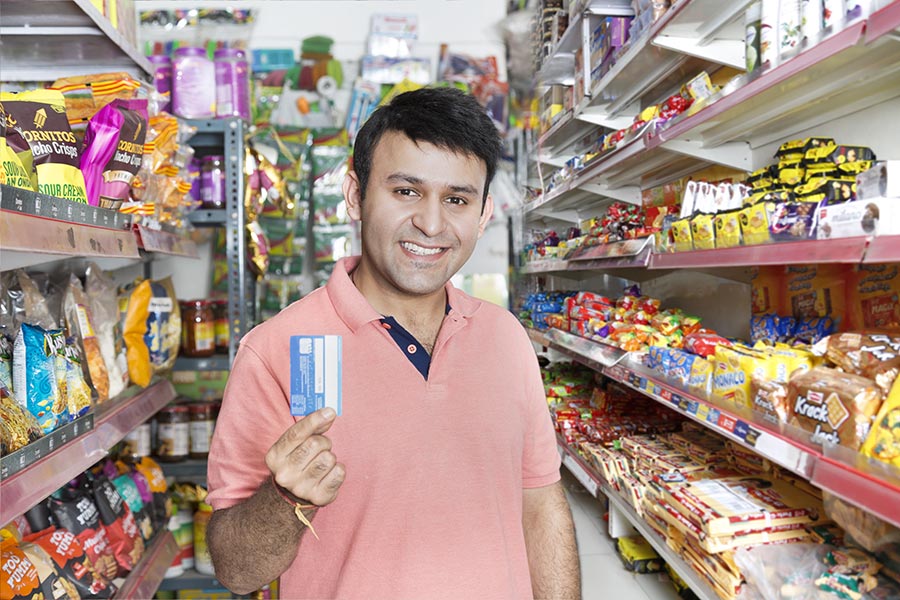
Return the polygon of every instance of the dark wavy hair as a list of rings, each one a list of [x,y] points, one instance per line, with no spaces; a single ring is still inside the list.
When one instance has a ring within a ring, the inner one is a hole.
[[[502,141],[495,125],[475,98],[455,88],[424,88],[397,95],[390,103],[377,109],[358,132],[354,146],[354,169],[358,177],[361,194],[364,198],[371,169],[374,149],[386,132],[400,132],[414,142],[425,142],[458,153],[475,156],[486,165],[486,179],[483,198],[484,203],[502,153]]]

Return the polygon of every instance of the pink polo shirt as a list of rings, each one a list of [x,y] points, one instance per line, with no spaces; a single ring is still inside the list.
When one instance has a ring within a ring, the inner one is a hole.
[[[352,284],[348,275],[359,259],[339,261],[328,284],[282,311],[279,315],[252,330],[243,340],[230,375],[209,458],[210,501],[215,509],[227,508],[249,497],[270,474],[263,459],[268,449],[295,420],[289,413],[290,375],[289,336],[341,334],[343,357],[343,410],[328,433],[339,461],[346,465],[346,479],[335,502],[318,511],[313,522],[320,539],[304,534],[296,560],[281,577],[282,598],[417,598],[530,598],[532,593],[522,526],[522,489],[546,486],[559,480],[559,458],[535,354],[523,328],[507,310],[469,297],[449,284],[446,288],[451,309],[440,329],[427,382],[379,323],[380,316]]]

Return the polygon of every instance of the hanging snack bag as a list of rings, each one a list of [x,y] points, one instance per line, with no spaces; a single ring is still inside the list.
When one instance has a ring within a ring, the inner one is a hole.
[[[153,519],[154,529],[158,529],[165,526],[168,521],[167,497],[168,486],[163,472],[158,463],[149,457],[145,456],[135,466],[136,470],[144,477],[152,494]]]
[[[46,341],[50,351],[52,352],[54,364],[54,374],[60,401],[63,407],[57,415],[58,425],[61,426],[68,422],[75,417],[70,416],[67,383],[68,377],[67,370],[66,347],[66,340],[64,332],[60,329],[45,332]]]
[[[0,385],[11,391],[13,390],[12,377],[12,361],[13,345],[9,338],[4,335],[0,334]]]
[[[59,572],[66,582],[73,586],[78,596],[83,600],[102,599],[111,598],[116,591],[116,587],[97,574],[87,554],[75,535],[66,530],[51,527],[25,537],[24,541],[40,547],[50,556]]]
[[[35,567],[38,573],[42,589],[50,591],[50,596],[44,595],[45,600],[54,599],[80,600],[80,596],[74,585],[64,577],[47,551],[39,545],[23,542],[18,546]]]
[[[64,302],[64,310],[68,333],[76,340],[76,344],[82,352],[84,358],[83,369],[85,377],[97,393],[99,402],[103,402],[109,399],[109,378],[108,371],[101,352],[99,342],[95,334],[95,330],[91,311],[79,279],[73,274],[70,279]]]
[[[57,526],[74,534],[86,552],[96,572],[105,579],[110,581],[116,577],[118,568],[106,529],[102,523],[97,505],[92,497],[84,490],[67,488],[61,492],[65,499],[51,497],[49,501],[51,514]]]
[[[65,401],[61,399],[57,388],[55,356],[54,352],[50,349],[45,331],[37,326],[23,324],[16,339],[14,350],[13,389],[17,390],[17,401],[35,416],[44,433],[48,433],[61,424],[58,417],[63,411]]]
[[[142,165],[147,126],[147,100],[126,100],[116,99],[105,106],[91,118],[86,134],[84,151],[81,158],[80,166],[84,174],[89,204],[117,210],[128,197],[131,182]]]
[[[139,529],[132,512],[110,480],[104,475],[94,476],[90,484],[95,501],[98,507],[101,521],[106,529],[110,544],[117,563],[119,576],[123,576],[132,570],[144,553],[144,543]]]
[[[37,192],[86,204],[87,199],[83,176],[79,167],[79,150],[77,140],[71,130],[67,119],[65,102],[62,93],[52,90],[36,90],[19,93],[0,93],[0,100],[7,115],[7,125],[19,128],[32,151],[37,178]]]
[[[111,481],[130,509],[142,537],[145,541],[151,539],[153,532],[152,522],[149,511],[149,507],[145,507],[140,493],[134,479],[127,474],[122,474]]]
[[[91,262],[86,269],[85,282],[85,291],[89,300],[96,335],[100,345],[101,353],[109,374],[109,397],[117,397],[129,384],[127,361],[122,335],[118,301],[117,286],[111,277]]]
[[[860,453],[888,463],[900,468],[900,419],[900,377],[894,383],[889,394],[884,401],[876,417],[869,434],[861,448]]]
[[[181,334],[181,320],[179,307],[170,278],[159,281],[142,281],[132,292],[128,302],[124,331],[130,377],[135,384],[145,387],[149,384],[154,374],[171,369],[177,356]]]
[[[14,538],[6,538],[0,544],[0,582],[4,600],[59,600],[73,598],[77,599],[79,595],[70,596],[60,580],[59,574],[52,566],[52,561],[48,564],[36,565],[22,547],[20,547]],[[42,562],[42,558],[38,558],[38,562]]]
[[[26,153],[30,164],[31,156],[31,151],[18,130],[7,127],[5,114],[0,110],[0,175],[3,179],[2,183],[12,186],[33,191],[34,187],[30,172],[25,167],[18,152]]]
[[[0,422],[6,427],[2,432],[2,437],[3,454],[11,453],[42,437],[43,432],[35,417],[16,402],[9,390],[4,386],[0,385]]]

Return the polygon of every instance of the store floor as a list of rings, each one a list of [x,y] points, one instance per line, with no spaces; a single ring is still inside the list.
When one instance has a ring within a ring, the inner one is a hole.
[[[562,478],[573,514],[581,566],[583,600],[607,599],[624,600],[677,600],[678,596],[665,574],[636,574],[626,571],[615,552],[614,540],[607,535],[607,523],[603,518],[605,510],[603,503],[589,494],[577,480],[563,467]]]

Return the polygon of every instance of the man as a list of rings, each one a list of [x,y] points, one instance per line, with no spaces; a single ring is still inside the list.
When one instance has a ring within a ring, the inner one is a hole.
[[[328,283],[249,333],[244,339],[231,372],[209,459],[210,500],[215,510],[208,528],[208,543],[219,580],[235,592],[247,593],[280,576],[284,598],[580,598],[580,577],[571,514],[559,480],[559,461],[536,358],[524,331],[509,312],[467,296],[447,283],[471,254],[493,211],[489,188],[502,147],[495,127],[474,99],[451,89],[427,89],[403,94],[375,113],[357,135],[353,169],[342,185],[350,216],[362,224],[362,255],[338,263]],[[290,338],[301,335],[340,335],[342,340],[341,416],[326,407],[298,420],[290,415],[291,379]]]

